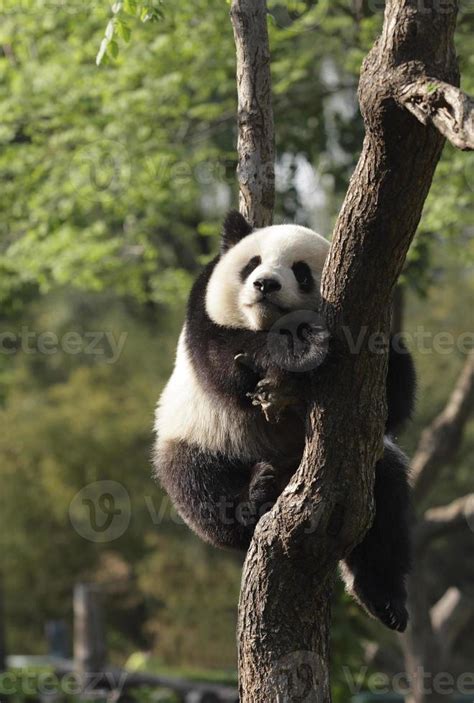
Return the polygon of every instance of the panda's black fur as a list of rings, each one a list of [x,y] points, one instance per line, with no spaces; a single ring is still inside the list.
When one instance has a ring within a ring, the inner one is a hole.
[[[206,303],[209,282],[220,259],[253,230],[238,213],[232,213],[226,221],[221,242],[221,254],[206,266],[191,291],[174,373],[157,412],[156,475],[186,523],[204,539],[218,546],[246,550],[258,519],[271,508],[301,461],[305,437],[303,417],[298,407],[288,409],[275,424],[267,422],[260,407],[254,406],[248,396],[275,366],[275,349],[268,353],[268,329],[247,329],[241,326],[228,327],[211,320]],[[404,631],[407,622],[405,578],[410,566],[410,497],[407,460],[391,438],[412,413],[415,390],[415,374],[411,357],[403,347],[391,345],[387,381],[388,414],[384,454],[376,465],[375,484],[376,517],[370,531],[341,566],[347,588],[369,612],[393,629]],[[318,359],[320,338],[310,330],[306,346],[292,356],[290,369],[280,377],[304,387],[305,374],[297,372],[309,360]],[[287,369],[292,351],[283,350],[282,367]]]

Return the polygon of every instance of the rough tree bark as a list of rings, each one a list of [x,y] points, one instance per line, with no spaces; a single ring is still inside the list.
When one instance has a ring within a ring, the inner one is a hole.
[[[366,131],[362,152],[337,222],[322,282],[322,311],[333,339],[333,360],[320,370],[312,386],[314,402],[309,407],[307,441],[302,464],[272,511],[260,520],[245,562],[239,610],[239,655],[240,695],[243,703],[299,700],[325,702],[331,701],[328,662],[329,644],[330,595],[338,561],[360,541],[372,522],[374,465],[381,453],[385,413],[386,353],[375,353],[371,343],[388,333],[390,297],[416,229],[444,141],[433,120],[407,110],[407,87],[436,81],[456,87],[458,76],[453,41],[457,9],[455,0],[432,4],[405,0],[387,0],[382,34],[363,64],[359,95]],[[260,110],[246,110],[246,90],[255,95],[261,63],[244,60],[252,46],[256,59],[254,23],[262,23],[264,1],[233,0],[232,9],[238,58],[240,149],[244,163],[250,152],[258,179],[260,160],[267,151],[262,145],[264,120]],[[248,199],[261,197],[262,187],[249,188],[241,176],[241,212],[258,212],[259,206]],[[356,340],[362,332],[363,344],[359,354],[350,353],[349,334]]]
[[[407,109],[411,111],[423,124],[433,124],[453,145],[462,150],[474,150],[474,101],[467,95],[454,86],[442,82],[435,79],[423,78],[403,88],[401,101]]]

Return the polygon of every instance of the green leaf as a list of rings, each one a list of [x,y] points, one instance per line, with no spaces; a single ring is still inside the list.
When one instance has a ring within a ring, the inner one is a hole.
[[[107,53],[114,58],[118,57],[119,52],[119,48],[118,44],[115,40],[111,40],[108,44],[107,49]]]
[[[124,41],[128,43],[130,41],[131,33],[130,27],[128,26],[124,20],[120,19],[117,24],[117,33]]]
[[[138,5],[137,0],[124,0],[124,11],[129,14],[136,17]]]

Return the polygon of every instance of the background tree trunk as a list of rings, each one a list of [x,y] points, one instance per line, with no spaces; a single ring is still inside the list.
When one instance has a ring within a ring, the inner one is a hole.
[[[274,181],[274,132],[270,62],[270,52],[267,25],[267,13],[266,0],[233,0],[231,7],[231,17],[236,45],[238,101],[238,174],[240,194],[240,211],[255,227],[262,227],[272,224],[275,192]]]
[[[75,585],[73,599],[74,621],[74,661],[76,670],[85,675],[100,672],[104,667],[107,659],[103,609],[102,604],[102,593],[99,585],[91,583],[80,583]]]
[[[360,541],[372,522],[374,466],[381,453],[385,414],[386,349],[376,354],[371,344],[388,337],[391,295],[416,229],[444,141],[436,129],[423,123],[437,123],[413,114],[409,86],[429,85],[434,79],[456,85],[458,78],[453,43],[457,4],[453,0],[431,7],[407,0],[387,0],[382,34],[363,65],[359,94],[366,131],[362,152],[337,222],[322,280],[322,312],[332,335],[332,359],[318,372],[312,388],[314,400],[308,414],[307,442],[301,466],[272,511],[259,521],[244,567],[238,624],[240,691],[242,703],[293,700],[330,702],[329,665],[329,600],[338,562]],[[249,87],[261,86],[259,71],[265,70],[259,62],[241,60],[242,47],[258,44],[248,0],[233,0],[231,17],[240,21],[236,36],[238,59],[239,114]],[[259,203],[250,204],[249,199],[261,197],[259,189],[249,190],[241,177],[241,207],[244,214],[258,211]],[[254,132],[243,131],[241,116],[240,163],[257,150],[252,141]],[[363,337],[360,353],[351,353],[350,334],[354,341]],[[261,22],[265,3],[258,2],[259,10],[254,22]],[[264,164],[260,142],[254,164]],[[266,29],[262,40],[266,51]]]
[[[4,589],[3,579],[3,575],[0,571],[0,673],[6,670],[6,659],[7,655],[6,650],[5,617]]]
[[[450,670],[451,649],[463,624],[472,612],[472,604],[456,589],[450,589],[432,610],[427,595],[425,558],[430,542],[437,537],[468,528],[468,522],[474,509],[474,495],[458,499],[448,506],[433,508],[418,518],[414,528],[414,567],[409,579],[409,608],[411,617],[408,630],[401,638],[406,668],[414,685],[409,703],[442,703],[450,699],[448,695],[438,692],[434,684],[436,675]],[[449,462],[453,460],[460,445],[465,426],[474,409],[474,355],[472,352],[466,360],[452,393],[444,409],[423,432],[412,462],[414,487],[416,499],[420,502],[434,485],[441,469]],[[422,673],[429,675],[429,679],[423,680]]]

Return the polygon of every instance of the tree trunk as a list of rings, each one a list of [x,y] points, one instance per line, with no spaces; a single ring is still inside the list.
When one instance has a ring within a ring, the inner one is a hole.
[[[326,703],[331,700],[329,680],[329,600],[338,562],[361,540],[372,521],[374,466],[382,450],[385,410],[386,345],[389,329],[389,308],[393,289],[415,232],[444,141],[435,128],[421,124],[406,108],[408,86],[435,78],[455,84],[458,79],[452,40],[457,10],[454,0],[428,7],[413,0],[387,0],[383,33],[367,58],[362,71],[359,96],[367,131],[362,152],[334,231],[332,244],[322,279],[322,311],[332,336],[332,357],[318,372],[311,385],[314,399],[308,414],[307,442],[301,466],[272,511],[259,521],[244,567],[238,623],[240,690],[242,703],[300,700]],[[256,65],[249,62],[240,64],[249,75],[239,77],[239,92],[259,84]],[[256,45],[249,14],[235,38]],[[249,204],[248,197],[261,197],[257,191],[249,193],[241,180],[243,213],[257,206]],[[244,156],[255,149],[242,130],[239,148]],[[233,19],[247,8],[250,2],[233,0]],[[362,345],[359,353],[352,353],[350,341],[361,339]],[[380,351],[380,335],[385,335],[384,349]],[[252,3],[263,12],[264,2]]]
[[[106,643],[102,602],[102,594],[98,585],[86,583],[75,584],[73,599],[74,621],[74,659],[75,669],[86,676],[103,670],[106,662]]]

